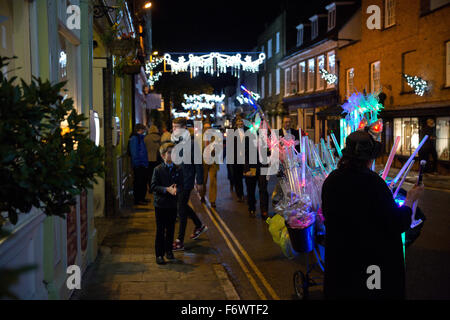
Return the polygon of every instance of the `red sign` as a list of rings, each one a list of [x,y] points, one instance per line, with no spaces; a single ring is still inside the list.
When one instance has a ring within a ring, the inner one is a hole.
[[[68,266],[73,265],[75,264],[76,260],[78,246],[77,245],[77,221],[76,206],[71,206],[71,211],[67,215],[67,264]]]

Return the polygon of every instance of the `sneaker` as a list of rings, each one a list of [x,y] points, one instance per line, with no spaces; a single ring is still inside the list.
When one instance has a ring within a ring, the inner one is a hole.
[[[173,251],[183,251],[184,249],[184,244],[178,239],[177,238],[173,244]]]
[[[156,263],[160,265],[162,265],[166,263],[163,257],[161,256],[160,256],[156,258]]]
[[[197,228],[195,229],[193,234],[191,235],[191,239],[195,239],[194,240],[198,238],[201,234],[208,230],[208,227],[205,225],[201,226],[203,227]]]
[[[166,254],[166,258],[169,260],[175,260],[175,258],[172,252]]]

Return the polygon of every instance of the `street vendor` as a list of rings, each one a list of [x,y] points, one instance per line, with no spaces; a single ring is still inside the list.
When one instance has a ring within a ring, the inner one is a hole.
[[[401,234],[410,228],[413,203],[421,197],[424,189],[423,185],[415,186],[408,192],[403,206],[398,207],[389,188],[381,177],[369,168],[381,151],[381,143],[377,142],[366,129],[351,133],[346,140],[346,147],[335,171],[331,172],[323,184],[322,193],[322,208],[325,219],[326,235],[324,295],[326,299],[405,299],[405,266]]]

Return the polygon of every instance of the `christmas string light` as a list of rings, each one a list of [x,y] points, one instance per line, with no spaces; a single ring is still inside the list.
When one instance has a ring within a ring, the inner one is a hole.
[[[215,71],[218,75],[221,73],[226,73],[230,67],[233,75],[239,77],[239,72],[242,67],[243,71],[253,72],[254,73],[259,71],[259,67],[264,61],[266,57],[264,53],[260,53],[256,60],[252,60],[251,56],[247,55],[243,60],[241,54],[231,55],[222,54],[217,52],[213,52],[208,54],[197,56],[193,54],[188,54],[188,61],[184,56],[180,56],[177,61],[173,60],[170,54],[165,54],[164,58],[167,64],[171,66],[171,72],[177,74],[180,72],[186,72],[189,70],[193,77],[197,76],[202,68],[204,73],[214,74]]]
[[[182,103],[183,108],[189,110],[193,110],[212,109],[214,108],[216,104],[218,104],[222,103],[225,98],[225,95],[223,94],[220,96],[216,95],[204,94],[194,95],[190,95],[190,96],[185,94],[184,96],[185,100],[186,101]]]
[[[154,74],[153,75],[153,70],[161,63],[165,60],[164,59],[159,57],[154,57],[152,61],[148,61],[145,66],[145,73],[146,73],[148,77],[147,81],[150,86],[153,86],[159,79],[162,75],[162,72],[158,72]]]
[[[409,86],[412,87],[417,95],[422,96],[427,90],[428,92],[428,82],[419,77],[415,76],[411,76],[406,74],[402,74],[402,75],[406,80]]]
[[[328,71],[322,68],[322,69],[319,70],[321,74],[321,78],[325,79],[328,84],[333,84],[337,82],[337,76],[334,74],[329,73]]]

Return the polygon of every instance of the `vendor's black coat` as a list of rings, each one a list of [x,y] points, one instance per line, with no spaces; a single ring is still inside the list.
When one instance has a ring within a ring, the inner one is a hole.
[[[375,173],[368,169],[337,169],[328,176],[323,185],[322,194],[322,208],[325,219],[326,231],[325,269],[324,292],[327,299],[403,299],[405,294],[405,271],[401,233],[407,230],[411,223],[412,210],[408,207],[398,208],[385,182]],[[368,290],[367,279],[372,275],[367,273],[367,268],[372,265],[380,266],[381,276],[381,289]]]

